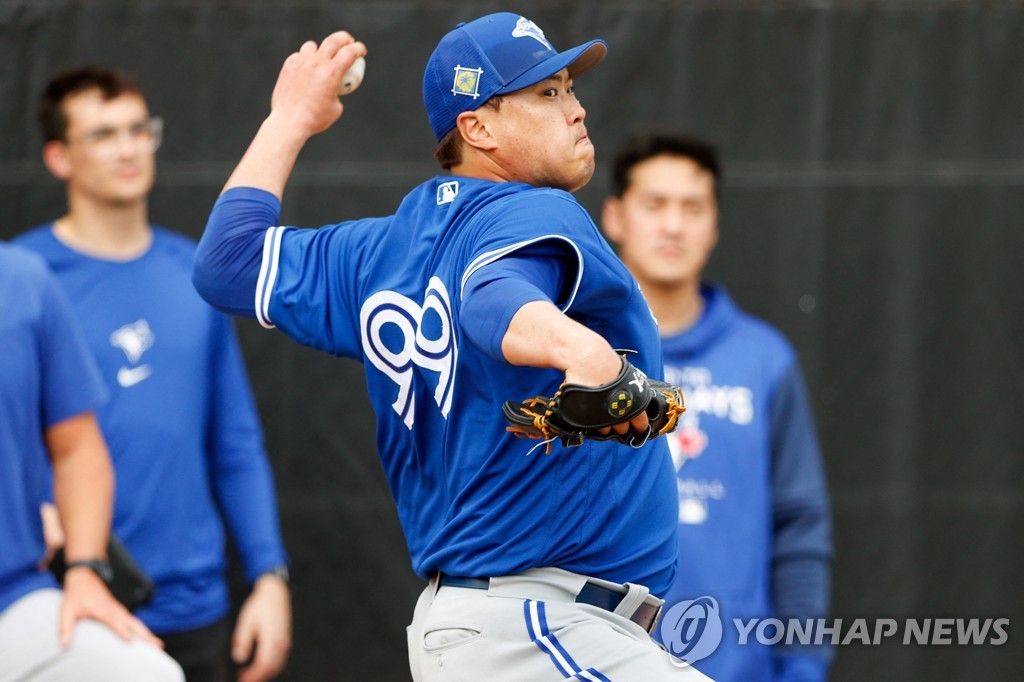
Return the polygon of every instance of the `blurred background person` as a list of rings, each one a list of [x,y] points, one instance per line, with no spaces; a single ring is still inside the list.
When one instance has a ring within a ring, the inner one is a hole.
[[[637,280],[659,324],[665,355],[667,381],[682,386],[687,409],[676,432],[668,436],[677,473],[680,500],[678,577],[666,598],[666,609],[679,602],[709,595],[718,601],[725,632],[718,650],[694,666],[716,680],[746,682],[757,680],[825,680],[831,655],[829,647],[761,646],[752,635],[741,647],[731,620],[737,618],[816,619],[828,613],[832,546],[829,500],[816,430],[796,352],[778,330],[740,310],[723,287],[703,281],[703,273],[717,241],[720,169],[717,151],[705,141],[682,135],[653,133],[636,135],[625,142],[614,159],[612,195],[604,201],[602,227]]]
[[[44,256],[66,292],[113,399],[98,411],[99,423],[109,444],[118,482],[114,511],[114,531],[156,585],[153,601],[136,611],[141,620],[165,640],[167,652],[180,662],[189,681],[218,682],[236,678],[233,663],[247,665],[238,679],[248,682],[269,679],[283,669],[291,643],[291,609],[286,557],[280,534],[274,485],[255,405],[231,321],[202,302],[190,283],[194,241],[150,224],[147,210],[163,123],[151,114],[138,84],[123,72],[99,67],[84,67],[60,73],[46,86],[37,109],[44,137],[43,159],[48,171],[66,184],[67,214],[20,236],[17,241]],[[241,557],[251,590],[232,629],[222,514]]]
[[[38,256],[0,242],[0,440],[0,605],[0,680],[37,681],[48,680],[181,681],[181,669],[158,648],[161,642],[111,595],[104,580],[108,567],[105,555],[113,502],[114,476],[109,456],[93,411],[107,395],[59,285]],[[63,594],[52,575],[38,565],[45,550],[39,506],[52,488],[53,498],[65,521],[67,569]]]

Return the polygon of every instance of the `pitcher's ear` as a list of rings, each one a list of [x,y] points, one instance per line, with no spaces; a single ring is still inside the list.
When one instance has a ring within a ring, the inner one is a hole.
[[[488,123],[486,115],[482,115],[486,110],[485,106],[479,109],[461,113],[456,120],[456,126],[466,144],[479,150],[486,151],[492,150],[498,147]]]

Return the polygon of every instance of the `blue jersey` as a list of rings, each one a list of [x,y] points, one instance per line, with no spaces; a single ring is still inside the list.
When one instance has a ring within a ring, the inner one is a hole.
[[[71,417],[97,408],[107,396],[63,292],[43,261],[35,254],[0,242],[0,436],[0,614],[17,599],[34,590],[57,585],[51,574],[37,568],[45,549],[39,505],[49,497],[50,465],[43,438],[46,429]]]
[[[828,498],[816,432],[794,349],[777,330],[739,310],[723,289],[706,286],[701,290],[707,307],[694,327],[664,339],[667,380],[682,387],[688,408],[675,432],[667,436],[678,473],[680,567],[665,606],[706,595],[718,600],[726,633],[717,651],[694,666],[716,680],[773,680],[779,667],[771,649],[751,640],[741,647],[733,618],[824,618],[827,614],[831,537]],[[829,650],[820,647],[816,652],[800,651],[826,657]],[[824,679],[825,666],[818,664],[818,679]]]
[[[250,580],[286,560],[279,533],[275,495],[258,419],[231,319],[215,311],[196,294],[190,280],[194,241],[155,227],[152,246],[142,256],[123,262],[90,257],[62,244],[47,225],[20,236],[18,242],[44,255],[69,297],[113,399],[98,412],[100,425],[111,451],[117,479],[113,529],[157,586],[153,602],[136,613],[155,632],[178,632],[206,625],[229,613],[224,528],[218,508],[222,509]]]
[[[662,377],[662,355],[655,322],[633,278],[610,249],[583,208],[567,192],[460,177],[438,177],[409,193],[394,216],[348,222],[315,230],[269,229],[256,291],[256,313],[263,325],[275,325],[301,343],[362,361],[377,419],[377,442],[417,574],[425,577],[436,569],[453,575],[482,576],[514,574],[532,567],[555,567],[619,582],[631,581],[648,585],[657,594],[666,591],[674,573],[676,507],[674,473],[664,438],[637,450],[615,443],[589,442],[581,447],[528,454],[534,442],[518,440],[506,432],[500,404],[507,399],[554,394],[565,376],[558,370],[514,366],[491,358],[466,337],[461,317],[463,289],[471,276],[501,258],[547,242],[572,254],[564,312],[607,339],[613,347],[639,351],[630,360],[652,377]]]

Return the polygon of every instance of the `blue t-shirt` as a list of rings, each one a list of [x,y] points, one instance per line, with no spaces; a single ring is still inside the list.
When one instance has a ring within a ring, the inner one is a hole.
[[[397,506],[416,572],[424,577],[436,569],[453,575],[482,576],[514,574],[532,567],[557,567],[618,582],[633,581],[664,594],[674,574],[676,505],[673,470],[664,438],[636,450],[620,444],[592,442],[571,450],[556,445],[552,454],[529,453],[535,442],[517,440],[505,430],[500,405],[507,399],[554,394],[565,376],[558,370],[514,366],[495,360],[467,338],[461,318],[464,288],[472,275],[503,257],[547,242],[572,255],[564,312],[607,339],[615,347],[639,351],[630,360],[652,377],[662,377],[662,353],[653,317],[633,278],[608,246],[583,208],[567,192],[460,177],[439,177],[426,182],[407,195],[394,216],[353,221],[313,230],[274,227],[267,231],[258,279],[245,274],[250,251],[233,245],[204,252],[207,240],[216,241],[221,225],[274,199],[266,193],[242,187],[228,191],[219,201],[200,249],[197,277],[219,293],[232,282],[256,281],[256,315],[265,326],[274,325],[303,344],[362,361],[376,414],[378,448]],[[205,272],[207,263],[224,276]]]
[[[51,473],[49,458],[43,438],[46,429],[64,420],[97,408],[107,396],[96,369],[75,322],[66,298],[44,262],[35,254],[0,242],[0,549],[0,612],[28,592],[57,585],[51,574],[37,568],[45,549],[39,505],[48,498]]]
[[[49,224],[20,236],[17,242],[44,255],[67,293],[113,399],[98,412],[100,425],[111,451],[117,479],[113,529],[155,584],[154,600],[136,613],[155,632],[178,632],[207,625],[229,613],[223,514],[242,558],[249,581],[286,560],[280,536],[273,482],[256,410],[231,320],[204,303],[191,285],[191,266],[195,245],[191,239],[154,227],[152,245],[143,255],[125,262],[92,257],[66,246],[55,237]]]
[[[828,497],[816,431],[795,351],[781,333],[764,322],[742,312],[721,287],[703,286],[705,309],[699,321],[687,331],[664,338],[667,380],[682,387],[687,408],[675,432],[667,436],[677,471],[679,503],[679,570],[665,607],[702,596],[713,596],[719,603],[724,629],[722,642],[715,652],[694,666],[716,680],[785,680],[779,669],[793,661],[778,661],[771,648],[757,644],[753,635],[743,647],[732,619],[771,618],[817,619],[827,616],[831,533]],[[828,659],[828,647],[806,648],[776,647],[774,653]],[[816,674],[802,679],[824,679],[826,665],[804,661]]]

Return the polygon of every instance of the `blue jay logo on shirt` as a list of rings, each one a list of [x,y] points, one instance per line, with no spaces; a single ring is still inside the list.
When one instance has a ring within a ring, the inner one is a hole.
[[[145,351],[152,347],[155,338],[145,318],[123,326],[111,334],[109,338],[111,344],[124,352],[128,360],[133,364],[138,362]]]
[[[533,38],[538,41],[550,50],[554,49],[547,40],[542,30],[532,21],[524,17],[520,16],[515,27],[512,32],[512,37],[528,37]]]
[[[451,92],[456,95],[462,95],[469,96],[475,99],[479,96],[479,85],[483,70],[479,68],[462,67],[461,65],[457,65],[454,69],[455,73],[453,88]]]
[[[422,306],[398,292],[386,290],[375,293],[364,302],[360,311],[360,322],[362,345],[368,360],[398,386],[398,393],[393,408],[410,430],[415,421],[415,394],[412,390],[417,367],[440,374],[433,397],[446,420],[452,406],[452,395],[458,352],[453,326],[450,299],[443,282],[438,277],[431,277],[424,295]]]
[[[154,335],[145,319],[140,319],[135,322],[123,326],[113,332],[109,338],[110,343],[124,352],[130,364],[135,366],[123,366],[118,370],[117,379],[119,385],[126,388],[136,385],[150,376],[153,371],[148,364],[137,365],[144,352],[153,346],[155,339]]]

